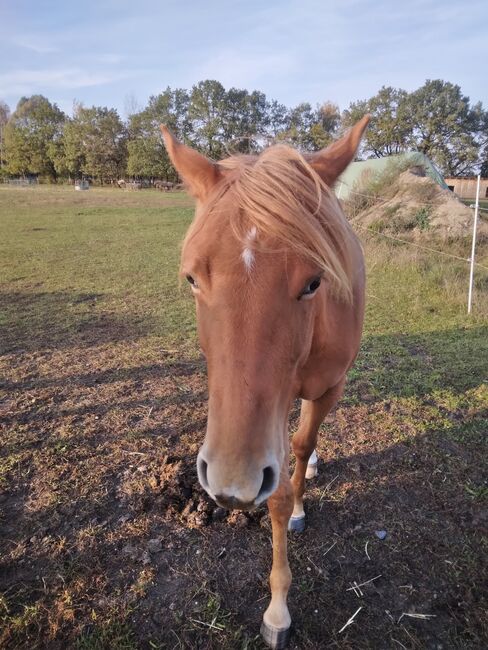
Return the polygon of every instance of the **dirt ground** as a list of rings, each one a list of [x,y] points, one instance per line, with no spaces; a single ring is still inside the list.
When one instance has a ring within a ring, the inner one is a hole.
[[[262,647],[256,636],[268,595],[267,576],[270,566],[270,524],[265,508],[249,514],[228,513],[216,507],[201,490],[196,479],[195,457],[205,429],[205,370],[201,359],[185,360],[155,347],[160,362],[147,363],[147,351],[139,357],[137,343],[126,341],[99,346],[88,338],[81,347],[60,351],[10,352],[6,360],[11,368],[1,386],[10,395],[3,406],[3,450],[15,450],[2,486],[2,589],[10,623],[1,634],[3,647],[185,648]],[[427,397],[416,414],[396,400],[377,401],[365,394],[367,402],[342,406],[328,419],[319,447],[320,473],[307,500],[308,528],[302,536],[292,536],[290,554],[294,580],[290,595],[290,607],[296,628],[291,648],[486,648],[486,603],[487,548],[482,536],[488,526],[488,510],[460,485],[482,485],[486,477],[476,435],[470,444],[443,435]],[[483,413],[472,409],[445,412],[455,425],[468,417],[473,431],[484,429]],[[397,434],[412,415],[434,425],[412,439]],[[341,634],[339,630],[360,606],[356,622]],[[354,591],[353,585],[368,583]]]

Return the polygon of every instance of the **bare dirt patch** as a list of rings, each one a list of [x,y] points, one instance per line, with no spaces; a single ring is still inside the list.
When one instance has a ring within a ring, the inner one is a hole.
[[[224,512],[208,499],[197,483],[194,461],[204,433],[206,388],[204,363],[198,358],[182,359],[154,344],[150,352],[133,341],[79,348],[16,353],[4,357],[2,448],[2,474],[0,503],[2,508],[1,587],[3,595],[3,647],[55,648],[78,647],[167,647],[208,648],[263,647],[256,635],[268,595],[267,577],[270,566],[270,524],[265,508],[249,514]],[[371,389],[359,384],[350,388],[359,403],[341,406],[327,421],[319,448],[320,475],[310,486],[307,502],[308,527],[303,536],[291,538],[291,561],[294,577],[289,603],[296,626],[292,647],[392,648],[397,640],[408,648],[482,648],[486,639],[486,592],[480,576],[488,569],[482,534],[488,524],[486,502],[476,496],[485,476],[480,453],[483,394],[456,408],[435,409],[425,394],[414,404],[393,398],[361,404],[362,391],[371,396]],[[356,624],[340,635],[339,630],[358,607],[363,607]],[[416,418],[426,425],[419,433]],[[415,354],[429,355],[417,345]]]

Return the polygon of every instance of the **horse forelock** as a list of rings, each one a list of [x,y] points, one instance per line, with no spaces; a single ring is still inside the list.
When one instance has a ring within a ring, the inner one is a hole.
[[[183,246],[199,234],[205,236],[205,224],[209,215],[228,223],[241,247],[241,257],[247,270],[252,271],[255,247],[264,248],[269,240],[279,243],[281,249],[288,249],[317,266],[328,280],[332,291],[338,298],[348,301],[352,298],[352,258],[351,249],[352,231],[333,192],[321,179],[301,153],[285,145],[276,145],[267,149],[258,156],[233,156],[218,163],[222,171],[222,179],[209,199],[201,208],[188,232]]]

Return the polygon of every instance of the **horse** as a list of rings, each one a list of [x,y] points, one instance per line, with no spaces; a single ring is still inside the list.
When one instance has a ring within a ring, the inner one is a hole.
[[[272,527],[273,551],[270,579],[271,599],[262,619],[261,633],[264,640],[273,650],[286,647],[292,626],[286,599],[292,578],[287,557],[287,529],[302,532],[306,523],[303,502],[305,478],[317,475],[316,441],[321,423],[343,393],[347,373],[356,358],[361,339],[365,301],[365,270],[362,250],[331,188],[355,156],[370,117],[366,115],[345,135],[320,152],[304,154],[283,144],[271,146],[258,155],[239,155],[215,162],[177,140],[164,125],[160,127],[169,158],[196,200],[195,217],[186,234],[182,247],[180,275],[188,281],[195,299],[199,341],[207,363],[208,385],[208,413],[205,439],[196,459],[199,483],[217,504],[226,509],[250,510],[267,501]],[[299,425],[291,444],[297,464],[290,480],[288,418],[293,401],[302,399]]]

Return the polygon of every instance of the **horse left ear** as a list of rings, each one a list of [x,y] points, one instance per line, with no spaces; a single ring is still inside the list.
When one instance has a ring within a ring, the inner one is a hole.
[[[173,165],[187,185],[194,196],[201,201],[204,201],[216,183],[220,180],[221,174],[216,164],[195,150],[179,142],[173,135],[165,125],[159,125],[168,154]]]
[[[360,142],[362,136],[370,120],[370,116],[366,115],[358,122],[341,138],[332,144],[317,153],[310,156],[309,163],[327,185],[332,186],[337,179],[344,171],[350,163],[355,158]]]

